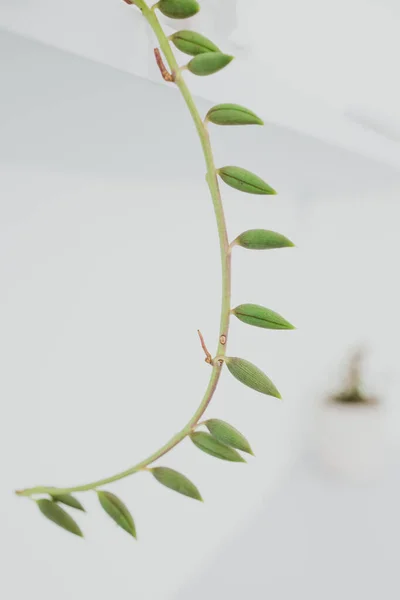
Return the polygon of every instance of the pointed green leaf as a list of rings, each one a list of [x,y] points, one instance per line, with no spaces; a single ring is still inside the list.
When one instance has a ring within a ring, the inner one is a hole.
[[[173,19],[182,19],[189,18],[193,16],[199,12],[200,8],[199,3],[195,0],[160,0],[157,4],[157,8],[166,16]]]
[[[172,469],[164,467],[156,467],[151,469],[153,476],[163,485],[179,493],[197,500],[202,501],[202,498],[197,488],[187,477]]]
[[[85,512],[85,510],[83,506],[80,502],[80,501],[70,494],[63,494],[61,495],[52,495],[52,498],[55,502],[63,504]]]
[[[219,104],[210,109],[206,117],[207,120],[215,124],[223,126],[226,125],[264,125],[263,121],[253,112],[246,108],[236,104]]]
[[[267,249],[274,249],[288,247],[293,247],[294,245],[289,239],[282,235],[273,231],[261,229],[255,229],[246,231],[239,235],[233,243],[234,245],[238,245],[245,248],[258,250]]]
[[[276,191],[272,189],[269,185],[256,175],[242,168],[234,166],[227,166],[218,170],[218,173],[223,181],[228,185],[240,191],[252,194],[265,195],[275,195]]]
[[[170,39],[179,50],[184,53],[193,56],[209,52],[220,52],[219,48],[205,36],[190,30],[181,30],[172,35]]]
[[[105,511],[118,525],[135,538],[136,538],[136,531],[133,519],[129,511],[123,502],[118,497],[111,493],[106,491],[97,491],[98,496],[101,506]]]
[[[36,501],[40,510],[45,517],[59,526],[64,529],[78,536],[83,537],[82,532],[77,524],[71,516],[63,509],[56,503],[51,500],[47,499],[40,499]]]
[[[225,362],[229,370],[233,376],[245,385],[264,394],[276,397],[281,398],[280,394],[270,379],[257,367],[248,361],[237,357],[226,357]]]
[[[195,56],[187,65],[188,70],[192,73],[199,76],[205,76],[213,74],[224,68],[226,66],[233,60],[233,56],[226,55],[220,52],[209,52]]]
[[[218,419],[210,419],[205,422],[205,425],[213,437],[224,444],[242,451],[253,455],[253,452],[247,439],[236,429],[234,427],[223,421]]]
[[[294,327],[285,319],[277,313],[267,308],[254,304],[241,304],[231,311],[238,319],[247,324],[268,329],[294,329]]]
[[[201,432],[195,432],[190,435],[190,437],[193,443],[204,452],[220,459],[235,462],[246,462],[240,454],[235,450],[219,441],[209,433]]]

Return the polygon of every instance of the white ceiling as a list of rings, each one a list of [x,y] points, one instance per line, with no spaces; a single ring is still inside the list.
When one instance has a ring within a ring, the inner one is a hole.
[[[337,0],[333,3],[322,0],[241,0],[200,0],[202,11],[191,22],[177,25],[198,28],[239,58],[228,69],[214,78],[190,78],[190,84],[195,93],[211,100],[240,101],[258,109],[266,120],[285,125],[400,167],[400,86],[398,80],[398,58],[400,54],[400,12],[397,0]],[[70,0],[66,3],[56,3],[52,0],[2,0],[0,7],[0,27],[141,76],[159,81],[159,75],[152,62],[151,50],[154,40],[137,10],[118,0]]]

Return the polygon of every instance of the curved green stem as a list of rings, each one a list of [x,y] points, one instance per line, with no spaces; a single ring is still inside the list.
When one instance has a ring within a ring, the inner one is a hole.
[[[219,358],[225,356],[230,316],[231,264],[231,257],[224,214],[213,156],[207,129],[203,122],[189,90],[182,76],[181,70],[171,49],[168,39],[164,33],[154,11],[148,7],[144,0],[135,0],[135,4],[140,8],[151,27],[157,38],[161,49],[173,74],[174,80],[181,93],[193,119],[203,150],[207,170],[206,178],[213,202],[219,237],[222,272],[222,301],[219,339],[216,354]],[[144,469],[167,453],[189,435],[198,424],[209,404],[219,381],[222,365],[215,360],[208,385],[200,405],[186,426],[169,440],[166,444],[141,462],[117,474],[86,484],[63,488],[40,486],[17,491],[17,495],[28,496],[39,494],[62,494],[89,491],[124,478]]]

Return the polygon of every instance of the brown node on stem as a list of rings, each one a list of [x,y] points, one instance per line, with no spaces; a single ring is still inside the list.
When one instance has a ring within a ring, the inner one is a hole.
[[[220,342],[223,346],[224,345],[226,344],[226,335],[224,334],[223,333],[220,337]]]
[[[154,51],[156,62],[158,66],[162,76],[165,81],[169,82],[173,82],[176,80],[175,79],[174,75],[169,73],[164,64],[162,59],[161,54],[158,48],[155,48]]]

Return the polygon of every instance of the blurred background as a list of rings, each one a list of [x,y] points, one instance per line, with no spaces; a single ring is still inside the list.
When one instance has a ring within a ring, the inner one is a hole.
[[[32,503],[14,496],[13,489],[37,484],[70,485],[110,474],[134,463],[157,448],[186,423],[198,405],[209,375],[196,335],[200,327],[210,348],[217,343],[220,285],[218,246],[212,207],[205,184],[200,147],[178,91],[161,81],[152,59],[153,38],[133,7],[107,0],[56,4],[47,0],[0,2],[0,269],[1,451],[2,457],[0,547],[6,569],[1,582],[3,596],[13,600],[29,595],[66,600],[91,596],[167,600],[210,597],[293,599],[398,599],[400,591],[397,564],[400,487],[400,375],[398,356],[400,290],[397,272],[400,177],[400,88],[396,75],[400,10],[394,1],[303,2],[244,2],[203,0],[201,15],[179,26],[201,31],[238,58],[224,72],[210,78],[187,77],[203,115],[214,102],[240,102],[265,118],[265,128],[213,128],[211,132],[217,165],[238,164],[259,174],[280,192],[277,197],[251,197],[222,187],[230,237],[257,226],[279,231],[297,243],[295,249],[253,253],[237,247],[234,254],[232,303],[255,302],[277,311],[298,327],[295,331],[267,331],[233,322],[228,353],[246,358],[265,370],[282,392],[284,402],[254,394],[225,374],[208,414],[231,422],[248,437],[257,456],[246,465],[225,464],[184,443],[161,463],[187,474],[203,492],[204,506],[168,491],[142,473],[112,486],[133,512],[139,533],[136,544],[104,517],[94,496],[81,496],[89,512],[79,520],[87,539],[83,542],[44,521]],[[352,389],[351,366],[360,351],[359,385]]]

